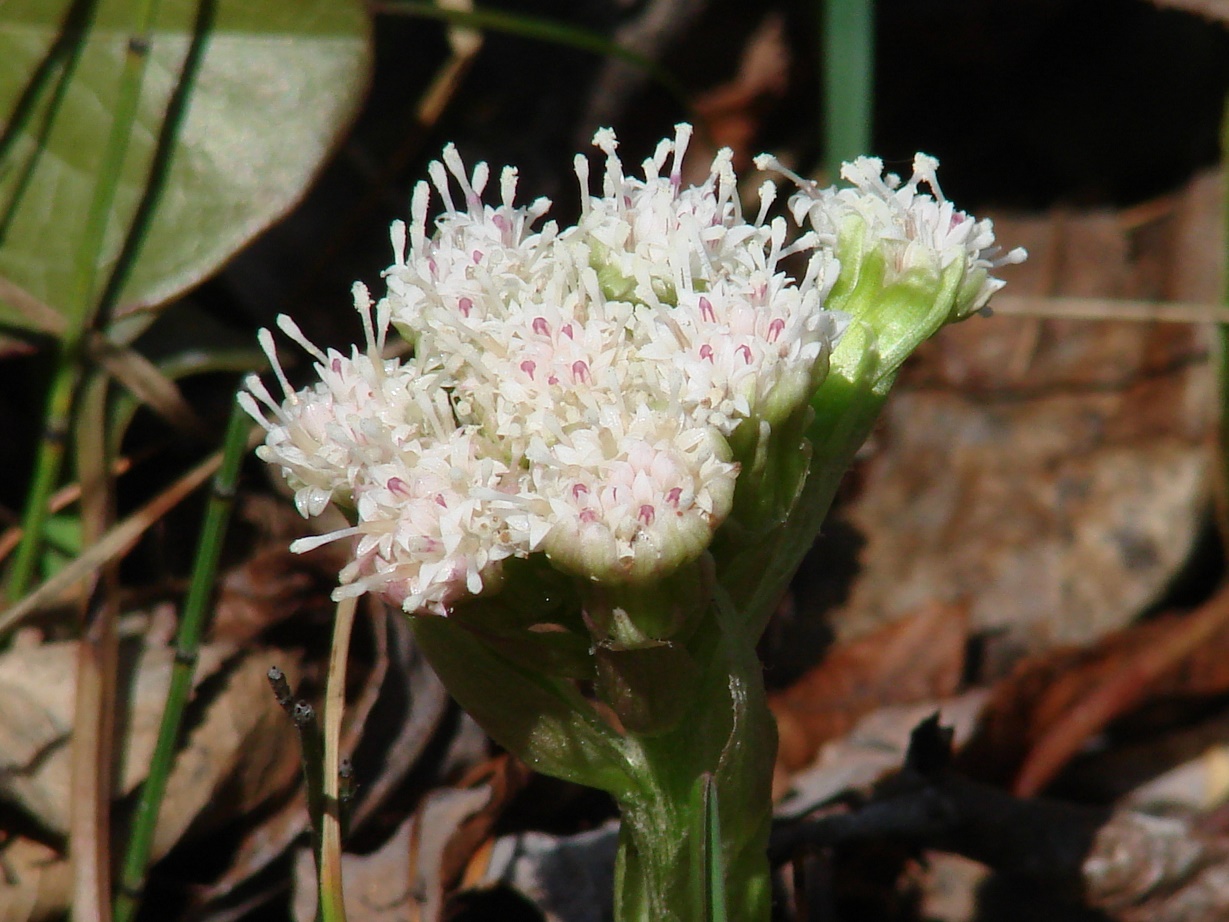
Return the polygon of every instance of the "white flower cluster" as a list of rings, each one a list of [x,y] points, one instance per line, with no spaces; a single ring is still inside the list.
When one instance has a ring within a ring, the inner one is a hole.
[[[823,379],[841,325],[822,303],[835,279],[836,265],[813,233],[787,244],[785,219],[765,217],[775,189],[765,182],[758,217],[748,222],[741,213],[729,151],[718,155],[705,183],[684,189],[680,172],[691,129],[683,124],[644,165],[644,180],[624,176],[613,133],[600,131],[594,141],[606,156],[602,197],[590,196],[587,160],[577,157],[583,211],[577,225],[561,230],[545,218],[550,202],[515,205],[516,171],[504,168],[498,206],[483,201],[490,173],[481,163],[469,174],[451,145],[413,194],[410,225],[393,225],[394,264],[386,271],[388,293],[375,306],[360,285],[355,300],[366,331],[366,345],[348,356],[314,347],[286,317],[278,326],[316,359],[319,383],[296,393],[280,366],[268,331],[260,335],[284,392],[278,400],[253,376],[240,400],[268,432],[259,456],[282,469],[303,515],[318,514],[333,500],[350,509],[356,525],[297,543],[298,551],[342,537],[357,537],[354,562],[342,572],[339,596],[378,591],[409,610],[445,613],[452,602],[498,583],[501,560],[542,551],[564,571],[603,582],[641,581],[698,556],[730,510],[738,469],[727,440],[741,424],[769,427],[798,409]],[[414,345],[405,362],[381,358],[390,323]],[[780,269],[780,260],[798,251],[811,254],[802,280],[796,283]],[[428,227],[431,185],[442,201],[443,213]]]
[[[760,169],[774,169],[792,177],[800,189],[790,199],[790,209],[800,226],[808,221],[824,245],[837,251],[842,235],[854,235],[861,251],[877,250],[885,256],[889,272],[896,276],[919,270],[937,278],[958,263],[960,274],[950,319],[957,322],[982,309],[1004,282],[990,274],[994,268],[1025,261],[1026,253],[1020,247],[1003,254],[996,244],[991,220],[979,220],[955,208],[943,195],[936,177],[938,159],[918,153],[913,162],[913,176],[904,184],[896,174],[883,174],[883,163],[879,158],[861,157],[842,166],[841,176],[855,188],[822,188],[789,172],[771,155],[762,155],[755,160]],[[922,192],[918,187],[925,182],[933,194]]]

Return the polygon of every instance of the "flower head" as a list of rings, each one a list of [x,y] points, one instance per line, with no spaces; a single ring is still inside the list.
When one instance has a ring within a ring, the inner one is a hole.
[[[1003,265],[1022,262],[1027,254],[1020,247],[1003,254],[996,244],[991,220],[973,218],[945,199],[937,180],[938,159],[918,153],[913,161],[913,175],[904,183],[897,174],[884,174],[882,160],[864,156],[842,166],[841,177],[854,185],[850,188],[822,188],[793,174],[768,154],[755,159],[760,168],[780,171],[794,179],[799,189],[790,199],[790,208],[798,225],[808,225],[839,262],[839,279],[834,287],[829,305],[868,323],[875,332],[885,374],[892,375],[912,349],[946,323],[962,320],[985,307],[991,296],[1005,284],[991,273]]]
[[[551,203],[515,204],[516,171],[502,171],[498,206],[484,203],[490,170],[482,163],[469,173],[451,145],[413,194],[410,225],[393,224],[394,263],[385,273],[389,293],[373,309],[362,288],[356,296],[368,343],[349,357],[311,345],[287,319],[279,325],[316,359],[318,382],[296,393],[287,382],[266,331],[261,337],[283,389],[280,403],[255,379],[240,400],[268,431],[260,456],[281,467],[305,516],[337,501],[352,511],[354,526],[297,543],[298,550],[341,537],[355,537],[355,560],[342,572],[341,596],[376,591],[412,610],[445,613],[457,600],[498,585],[501,560],[543,552],[559,570],[602,583],[646,583],[661,577],[700,555],[731,510],[740,465],[728,441],[741,425],[772,426],[800,411],[823,376],[841,324],[823,305],[836,273],[813,233],[787,244],[785,219],[764,220],[774,187],[765,183],[759,217],[749,222],[741,214],[728,150],[717,155],[705,183],[684,188],[680,175],[691,127],[681,125],[645,164],[643,180],[625,176],[613,132],[600,131],[594,141],[606,156],[602,196],[589,195],[587,160],[577,158],[583,213],[573,228],[544,222]],[[380,358],[390,323],[413,343],[413,356],[402,362]],[[796,283],[780,264],[794,253],[809,254],[806,273]],[[434,190],[444,210],[429,229],[428,213]]]

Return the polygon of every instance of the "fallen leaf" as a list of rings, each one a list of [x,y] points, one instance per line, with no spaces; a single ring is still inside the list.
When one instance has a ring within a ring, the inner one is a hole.
[[[792,776],[788,794],[775,805],[774,815],[782,819],[796,819],[849,792],[868,794],[873,785],[888,773],[899,770],[903,763],[913,731],[919,724],[937,713],[942,727],[953,729],[953,744],[959,748],[970,738],[988,695],[984,690],[974,690],[951,699],[883,707],[863,717],[848,734],[823,746],[810,766]]]
[[[485,871],[478,889],[506,885],[523,894],[543,912],[548,922],[606,922],[613,895],[613,879],[619,824],[613,820],[593,830],[566,836],[556,836],[538,832],[528,832],[501,837],[494,842]]]
[[[40,922],[61,916],[69,903],[72,883],[71,870],[66,858],[47,845],[20,836],[5,840],[0,851],[0,922]]]
[[[996,684],[973,738],[958,757],[963,770],[983,780],[1013,784],[1018,793],[1036,793],[1089,738],[1113,720],[1149,701],[1180,698],[1200,699],[1229,693],[1229,663],[1223,653],[1229,646],[1229,592],[1223,590],[1196,613],[1168,615],[1112,634],[1090,648],[1061,648],[1021,662],[1010,676]],[[1059,747],[1043,763],[1024,772],[1041,747],[1048,745]]]
[[[1163,8],[1171,8],[1183,10],[1203,17],[1214,22],[1219,22],[1223,25],[1229,25],[1229,0],[1151,0],[1154,4]]]
[[[697,95],[693,103],[714,147],[728,147],[735,152],[736,170],[748,169],[752,157],[760,151],[753,149],[767,111],[784,96],[788,87],[790,52],[784,35],[785,24],[780,13],[769,13],[749,37],[740,57],[737,71],[730,80]]]
[[[70,740],[73,721],[77,643],[59,642],[0,653],[0,798],[21,807],[47,829],[60,834],[66,834],[69,820]],[[117,782],[116,796],[128,795],[143,779],[151,757],[170,680],[174,654],[169,647],[143,647],[138,639],[131,639],[123,646],[121,674],[130,677],[120,694],[128,709],[121,729],[125,736],[123,764]],[[234,649],[220,646],[208,646],[202,649],[195,680],[197,685],[218,670]]]
[[[863,716],[883,706],[949,697],[957,691],[963,671],[968,631],[967,605],[933,604],[865,636],[835,645],[818,665],[789,688],[768,698],[779,727],[778,773],[783,777],[811,762],[821,745],[848,732]]]

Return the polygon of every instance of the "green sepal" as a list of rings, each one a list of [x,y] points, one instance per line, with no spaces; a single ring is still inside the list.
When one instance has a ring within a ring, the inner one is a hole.
[[[842,269],[826,303],[828,309],[842,311],[867,324],[875,334],[880,360],[880,376],[894,376],[906,358],[922,343],[947,323],[963,318],[957,313],[962,294],[972,282],[967,276],[965,260],[954,260],[944,269],[936,265],[918,265],[902,270],[889,269],[887,247],[869,245],[864,220],[851,215],[839,232],[836,253]]]
[[[550,677],[514,662],[494,645],[460,621],[444,616],[411,616],[411,623],[421,649],[450,693],[494,740],[537,770],[562,779],[605,790],[617,798],[630,797],[637,787],[628,769],[626,742],[600,717],[571,681]]]

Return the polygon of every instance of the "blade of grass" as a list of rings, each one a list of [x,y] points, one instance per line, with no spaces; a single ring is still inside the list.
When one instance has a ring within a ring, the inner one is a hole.
[[[216,21],[218,0],[198,0],[191,38],[175,87],[167,103],[141,197],[134,212],[120,252],[98,299],[96,327],[103,330],[108,327],[124,286],[136,261],[170,173],[171,158],[187,114],[192,95]]]
[[[841,163],[868,153],[872,142],[874,55],[874,0],[822,0],[822,61],[824,146],[824,169],[830,180],[839,176]]]
[[[174,663],[167,698],[149,771],[136,808],[115,900],[114,915],[116,922],[130,922],[138,908],[161,805],[179,741],[182,720],[190,696],[201,639],[207,624],[218,564],[234,501],[234,492],[242,459],[246,453],[251,425],[245,413],[235,404],[223,443],[221,462],[213,482],[213,489],[207,505],[189,587],[176,640]]]
[[[469,11],[447,8],[419,0],[371,0],[367,8],[374,13],[414,16],[439,20],[478,30],[495,31],[564,46],[624,61],[640,69],[664,89],[689,113],[694,113],[687,90],[671,72],[643,56],[623,47],[592,31],[545,18],[478,8]]]
[[[82,369],[84,332],[91,326],[96,308],[94,301],[99,262],[139,105],[150,48],[150,35],[161,0],[140,0],[133,11],[133,25],[121,73],[119,94],[108,138],[98,170],[81,240],[74,263],[71,304],[63,305],[69,316],[76,319],[61,341],[46,405],[44,432],[36,457],[34,478],[26,499],[22,526],[23,536],[9,575],[7,595],[11,601],[23,597],[30,583],[38,557],[43,526],[49,511],[48,501],[59,480],[71,414]]]
[[[726,894],[724,849],[721,834],[718,794],[712,774],[706,772],[697,782],[702,830],[697,842],[700,854],[696,863],[697,873],[704,875],[705,885],[703,890],[705,905],[697,908],[697,917],[705,922],[728,922]]]
[[[102,539],[86,548],[82,555],[26,596],[0,614],[0,636],[10,630],[31,614],[59,600],[63,595],[109,560],[120,557],[133,547],[144,532],[210,477],[220,466],[222,454],[217,452],[207,458],[139,510],[109,530]],[[254,432],[249,444],[254,445],[258,437]]]

